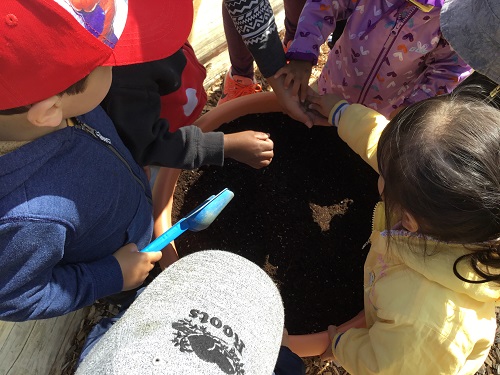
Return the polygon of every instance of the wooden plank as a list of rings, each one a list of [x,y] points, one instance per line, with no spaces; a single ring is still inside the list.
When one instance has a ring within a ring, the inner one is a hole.
[[[88,313],[88,307],[57,318],[18,323],[6,322],[0,322],[0,375],[17,375],[21,374],[34,375],[57,375],[61,373],[61,369],[66,359],[66,355],[74,337],[80,327],[80,323]]]
[[[221,0],[194,0],[195,12],[192,31],[189,40],[199,60],[207,68],[207,77],[204,83],[205,88],[209,87],[222,75],[226,72],[230,65],[229,56],[227,49],[227,44],[223,28],[222,17],[222,4]],[[279,0],[270,0],[275,16],[276,23],[279,30],[284,29],[284,12],[283,1]]]

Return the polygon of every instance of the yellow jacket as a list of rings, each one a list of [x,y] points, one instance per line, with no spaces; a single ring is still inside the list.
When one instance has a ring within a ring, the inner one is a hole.
[[[500,287],[494,283],[472,284],[461,281],[453,274],[453,263],[459,256],[468,252],[463,245],[438,242],[412,235],[404,230],[392,230],[392,236],[389,242],[385,218],[384,205],[381,201],[375,208],[372,233],[370,237],[371,247],[364,266],[365,309],[367,329],[351,329],[335,337],[332,343],[332,350],[338,362],[352,375],[370,374],[399,375],[474,374],[484,362],[494,341],[496,327],[495,302],[500,296]],[[359,104],[353,104],[346,109],[341,117],[338,130],[341,138],[377,171],[376,148],[381,132],[388,122],[385,118],[376,112]],[[470,279],[477,279],[465,263],[459,266],[460,273]]]

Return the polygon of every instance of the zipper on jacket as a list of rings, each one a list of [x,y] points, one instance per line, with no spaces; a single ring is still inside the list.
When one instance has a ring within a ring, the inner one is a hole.
[[[421,11],[426,12],[426,13],[431,11],[434,7],[433,5],[428,5],[420,3],[418,0],[407,0],[410,2],[421,10]]]
[[[369,237],[368,240],[363,244],[361,249],[364,250],[366,246],[370,245],[371,244],[371,240]]]
[[[76,128],[84,131],[90,134],[95,138],[100,140],[108,145],[112,146],[111,140],[109,138],[105,137],[98,131],[79,120],[78,118],[74,118],[75,125],[73,126]]]
[[[414,5],[412,5],[412,8],[408,10],[408,12],[403,19],[399,10],[396,18],[396,22],[382,48],[375,62],[371,71],[366,80],[362,90],[359,95],[357,103],[363,104],[371,88],[372,84],[376,77],[385,58],[392,47],[398,36],[402,28],[414,14],[418,8]]]
[[[126,160],[116,149],[112,144],[110,138],[103,136],[100,132],[93,128],[88,125],[77,118],[73,118],[74,124],[74,128],[81,130],[90,135],[94,138],[98,140],[108,148],[124,165],[128,170],[132,176],[140,185],[144,192],[146,192],[146,188],[141,180],[133,171],[129,164]],[[152,199],[146,196],[149,203],[152,204]]]
[[[381,203],[382,202],[377,202],[375,206],[374,207],[372,214],[372,218],[371,231],[372,233],[374,231],[374,227],[375,213],[378,207]],[[370,235],[367,241],[363,244],[361,249],[363,250],[364,248],[370,244],[371,244],[371,232]]]

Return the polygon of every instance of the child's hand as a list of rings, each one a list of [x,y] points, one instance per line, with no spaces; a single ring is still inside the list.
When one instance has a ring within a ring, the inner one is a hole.
[[[307,97],[308,102],[310,102],[309,109],[316,111],[326,118],[328,118],[331,110],[339,101],[344,100],[344,98],[336,94],[328,94],[320,95],[316,93],[311,93],[311,91]]]
[[[146,278],[156,262],[160,260],[162,255],[161,251],[157,252],[139,252],[137,246],[133,242],[122,247],[113,254],[113,255],[118,261],[122,271],[123,279],[123,286],[122,291],[131,290],[141,285]]]
[[[314,125],[313,118],[300,101],[297,95],[293,96],[290,90],[284,88],[284,78],[283,76],[277,79],[272,76],[266,78],[269,84],[271,85],[280,105],[281,105],[283,112],[294,119],[303,123],[310,129]]]
[[[310,79],[312,68],[311,62],[298,60],[292,60],[286,65],[279,69],[274,76],[276,79],[283,75],[285,76],[284,83],[284,87],[287,91],[289,89],[291,84],[293,83],[291,91],[293,96],[299,95],[300,101],[303,102],[306,100],[307,96],[309,79]]]
[[[269,165],[274,155],[273,149],[274,145],[268,134],[254,131],[245,131],[236,133],[224,135],[224,149],[225,157],[233,159],[246,164],[254,168],[258,169]]]
[[[333,341],[338,332],[337,331],[337,327],[333,325],[329,325],[331,326],[328,326],[328,331],[329,339],[332,344],[328,346],[326,350],[320,357],[322,361],[326,361],[333,360],[334,356],[332,351],[333,345]]]
[[[328,122],[328,118],[322,115],[322,114],[317,111],[310,108],[311,103],[307,101],[304,104],[307,109],[306,113],[307,113],[308,116],[312,121],[315,126],[325,126],[330,127],[333,125]]]

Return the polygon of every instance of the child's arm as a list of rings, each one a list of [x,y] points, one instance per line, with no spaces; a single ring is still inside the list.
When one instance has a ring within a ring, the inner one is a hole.
[[[294,98],[290,91],[284,88],[283,78],[275,78],[274,75],[280,68],[286,65],[286,60],[285,55],[274,18],[273,10],[268,0],[224,0],[224,4],[227,8],[235,24],[236,28],[253,56],[258,66],[260,71],[272,87],[277,96],[279,101],[285,112],[293,118],[303,123],[308,127],[312,127],[313,123],[301,106],[298,98]],[[245,17],[241,17],[242,14],[248,15]],[[259,22],[255,21],[257,18]]]
[[[455,87],[473,72],[472,68],[462,59],[456,53],[445,39],[441,37],[436,48],[426,55],[424,62],[426,67],[420,75],[413,89],[406,97],[403,106],[407,106],[428,98],[452,92]]]
[[[268,134],[260,132],[250,131],[245,131],[243,132],[233,133],[224,135],[224,152],[226,158],[231,158],[242,163],[244,163],[254,168],[258,169],[269,165],[274,155],[273,150],[274,145]]]
[[[301,102],[305,101],[307,94],[308,83],[311,75],[312,66],[317,64],[321,46],[335,29],[336,22],[339,17],[345,17],[347,6],[347,2],[343,1],[337,1],[334,6],[331,0],[326,0],[314,1],[308,0],[305,4],[298,24],[294,39],[286,54],[287,59],[290,60],[289,64],[284,66],[275,74],[275,78],[285,75],[285,88],[288,88],[292,82],[292,95],[299,95]]]
[[[293,42],[289,48],[286,54],[287,59],[307,61],[314,65],[316,65],[320,51],[320,46],[326,41],[328,37],[335,29],[337,20],[341,19],[345,19],[353,12],[349,7],[352,3],[346,0],[341,0],[333,2],[330,0],[307,0],[302,11]]]
[[[378,141],[383,130],[389,121],[381,114],[371,109],[359,104],[349,104],[339,96],[335,94],[326,94],[324,95],[311,95],[307,97],[311,103],[310,108],[317,111],[327,118],[329,123],[338,126],[338,135],[378,173],[377,152]]]
[[[378,142],[382,132],[389,122],[384,116],[377,112],[360,104],[350,104],[345,110],[339,120],[338,131],[339,135],[350,147],[354,151],[378,173],[377,150]]]
[[[224,4],[232,18],[239,33],[255,60],[263,76],[267,78],[274,75],[277,70],[286,64],[285,54],[283,48],[275,21],[272,7],[269,0],[224,0]]]
[[[197,126],[185,126],[172,133],[169,130],[169,123],[164,119],[160,118],[161,98],[160,86],[170,86],[161,80],[167,80],[172,74],[168,72],[170,63],[168,59],[153,62],[119,67],[113,70],[113,84],[108,94],[101,105],[113,121],[121,138],[139,165],[144,166],[153,164],[167,167],[183,169],[192,169],[205,165],[223,165],[223,132],[213,132],[203,133]]]
[[[0,233],[3,248],[0,252],[0,261],[2,268],[0,275],[0,320],[20,321],[49,318],[62,315],[94,303],[98,299],[119,292],[124,288],[124,281],[119,261],[111,254],[94,261],[73,263],[63,259],[65,252],[65,243],[71,240],[72,234],[63,224],[46,222],[18,222],[0,225]]]
[[[419,327],[411,323],[388,321],[377,321],[370,329],[364,328],[350,329],[343,333],[338,332],[334,326],[329,326],[329,332],[333,343],[321,358],[328,359],[332,358],[348,372],[352,374],[363,375],[371,375],[375,374],[394,375],[417,373],[421,375],[427,375],[457,373],[465,362],[466,358],[462,348],[457,347],[453,342],[444,338],[437,332],[426,326]]]
[[[97,299],[121,291],[123,283],[119,264],[111,254],[93,262],[83,263],[69,263],[61,264],[64,254],[66,241],[70,241],[71,234],[63,224],[41,222],[18,222],[6,224],[0,227],[2,242],[5,246],[0,253],[0,261],[3,266],[0,275],[0,320],[21,321],[59,316],[91,304]]]

